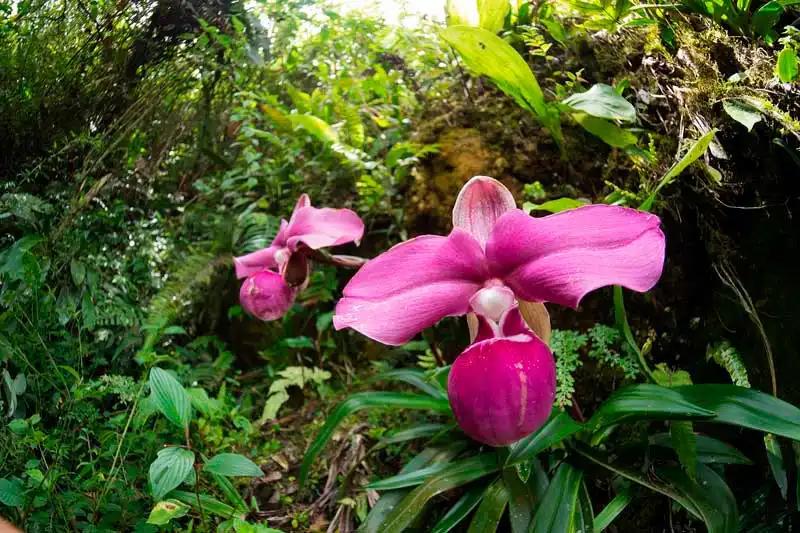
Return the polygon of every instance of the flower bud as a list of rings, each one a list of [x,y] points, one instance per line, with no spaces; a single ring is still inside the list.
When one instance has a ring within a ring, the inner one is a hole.
[[[473,439],[492,446],[502,446],[510,444],[530,434],[540,427],[549,417],[555,396],[556,384],[555,363],[550,351],[542,341],[532,335],[521,334],[505,338],[494,338],[475,343],[466,349],[456,360],[449,375],[448,390],[449,400],[457,421],[462,430]]]
[[[296,294],[295,290],[289,287],[281,275],[275,272],[267,270],[248,277],[242,285],[240,291],[240,303],[245,311],[258,319],[266,321],[276,320],[284,315],[292,305]]]

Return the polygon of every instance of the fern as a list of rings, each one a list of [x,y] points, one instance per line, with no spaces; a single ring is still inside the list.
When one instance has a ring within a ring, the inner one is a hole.
[[[280,227],[280,218],[260,212],[246,211],[237,218],[236,229],[234,233],[234,248],[238,254],[249,253],[269,246],[274,239]]]
[[[290,398],[287,389],[293,385],[302,389],[308,384],[313,384],[318,387],[328,380],[331,376],[330,372],[322,370],[316,367],[310,368],[299,366],[291,366],[277,373],[281,377],[272,383],[269,389],[269,396],[266,402],[261,416],[258,422],[261,425],[272,419],[276,418],[278,412],[281,406]]]
[[[365,127],[360,117],[358,108],[350,104],[339,95],[334,95],[334,110],[337,116],[342,119],[343,123],[339,133],[342,140],[349,145],[359,149],[363,147],[365,140]]]
[[[574,374],[582,364],[580,357],[580,350],[587,344],[587,336],[572,330],[553,330],[550,342],[551,349],[555,356],[556,360],[557,389],[556,394],[556,403],[559,407],[563,408],[571,404],[575,391],[574,387],[575,383]]]
[[[589,357],[597,360],[603,365],[621,370],[627,379],[635,379],[639,374],[639,370],[638,363],[634,355],[629,350],[623,350],[622,354],[618,348],[621,341],[621,336],[618,329],[601,324],[595,324],[588,332],[588,336],[591,342],[591,346],[588,353]]]
[[[708,347],[707,352],[707,360],[713,359],[717,364],[726,370],[734,384],[738,386],[749,388],[751,387],[746,367],[742,360],[740,355],[736,349],[727,341],[722,341]]]

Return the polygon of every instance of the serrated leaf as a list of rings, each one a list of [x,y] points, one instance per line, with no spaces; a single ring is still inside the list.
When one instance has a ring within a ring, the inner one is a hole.
[[[632,123],[636,120],[636,111],[632,104],[615,91],[613,87],[605,84],[595,84],[587,91],[571,95],[561,102],[574,110],[583,112],[595,117],[612,120],[619,120]]]
[[[755,124],[759,122],[762,118],[761,112],[756,108],[740,100],[731,99],[723,101],[723,109],[729,116],[742,125],[745,126],[748,131],[751,131]]]
[[[230,453],[222,453],[213,457],[204,464],[203,471],[214,473],[225,476],[238,476],[259,477],[264,476],[261,468],[252,461],[243,455]]]
[[[180,383],[169,373],[159,368],[155,367],[150,370],[149,382],[151,391],[151,396],[158,410],[170,421],[177,426],[183,428],[188,427],[191,417],[191,403],[189,395]]]
[[[159,500],[182,483],[186,479],[193,467],[195,456],[193,452],[184,448],[176,447],[169,447],[159,451],[156,458],[150,466],[149,471],[149,481],[152,494],[155,499]]]
[[[0,478],[0,503],[1,503],[9,507],[15,507],[19,508],[23,506],[24,502],[24,495],[22,482],[16,479],[12,479]]]
[[[147,523],[154,525],[167,525],[172,519],[179,518],[186,515],[189,511],[190,507],[177,500],[169,499],[170,500],[161,501],[156,504],[151,511],[148,518]]]

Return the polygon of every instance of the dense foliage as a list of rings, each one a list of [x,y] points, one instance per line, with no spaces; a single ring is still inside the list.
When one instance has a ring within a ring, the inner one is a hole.
[[[404,531],[615,531],[708,530],[713,532],[793,530],[800,510],[800,395],[795,364],[800,348],[796,255],[800,236],[795,210],[800,196],[800,101],[796,2],[449,1],[442,22],[410,17],[403,26],[313,0],[76,0],[0,1],[0,371],[0,516],[30,531]],[[463,184],[474,175],[492,175],[506,184],[523,210],[539,217],[594,203],[631,207],[660,215],[667,245],[664,274],[654,290],[638,295],[616,287],[596,291],[575,311],[550,307],[557,384],[552,415],[539,430],[508,447],[483,446],[462,433],[448,404],[447,375],[455,358],[472,342],[463,318],[447,318],[401,346],[389,347],[333,325],[335,305],[359,264],[315,249],[304,287],[281,319],[263,323],[243,310],[232,259],[268,247],[304,192],[316,206],[351,209],[365,222],[360,245],[349,241],[331,252],[371,258],[412,236],[450,231],[450,211]]]

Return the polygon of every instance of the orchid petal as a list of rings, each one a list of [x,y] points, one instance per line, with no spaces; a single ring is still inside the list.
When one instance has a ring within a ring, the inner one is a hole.
[[[293,214],[302,208],[309,207],[311,206],[311,203],[309,195],[303,192],[299,197],[293,210]]]
[[[272,271],[262,271],[246,279],[240,290],[240,302],[244,310],[251,315],[265,321],[275,320],[283,316],[293,304],[297,291],[289,287],[281,275]]]
[[[472,234],[475,239],[484,247],[496,222],[504,213],[515,208],[516,204],[512,194],[503,184],[492,178],[484,176],[477,176],[470,179],[462,188],[456,200],[453,212],[453,226],[461,228]]]
[[[286,239],[288,247],[293,251],[302,243],[311,248],[316,249],[353,242],[358,243],[364,234],[364,224],[356,213],[348,209],[316,208],[307,206],[299,209],[293,213],[291,220],[286,229]]]
[[[513,290],[519,299],[535,301],[549,301],[576,308],[584,295],[592,290],[609,285],[620,285],[639,292],[647,291],[654,286],[662,273],[665,251],[664,235],[659,227],[660,221],[657,216],[626,208],[602,205],[591,205],[540,218],[531,217],[519,210],[510,211],[498,220],[487,244],[486,251],[492,274],[501,279]]]
[[[337,330],[349,327],[377,341],[391,345],[402,345],[419,332],[446,316],[461,315],[469,311],[469,299],[481,286],[487,275],[484,255],[478,243],[465,231],[456,228],[448,237],[425,235],[399,244],[364,265],[355,275],[344,289],[342,298],[337,305],[333,322]]]
[[[467,435],[480,442],[493,446],[503,446],[519,440],[539,428],[548,418],[554,401],[556,385],[555,363],[547,346],[535,336],[522,334],[509,338],[495,338],[476,343],[467,348],[456,360],[451,369],[448,380],[448,397],[458,424]]]
[[[239,280],[265,270],[279,267],[276,261],[275,254],[282,248],[277,246],[271,246],[243,256],[233,258],[236,276]]]

